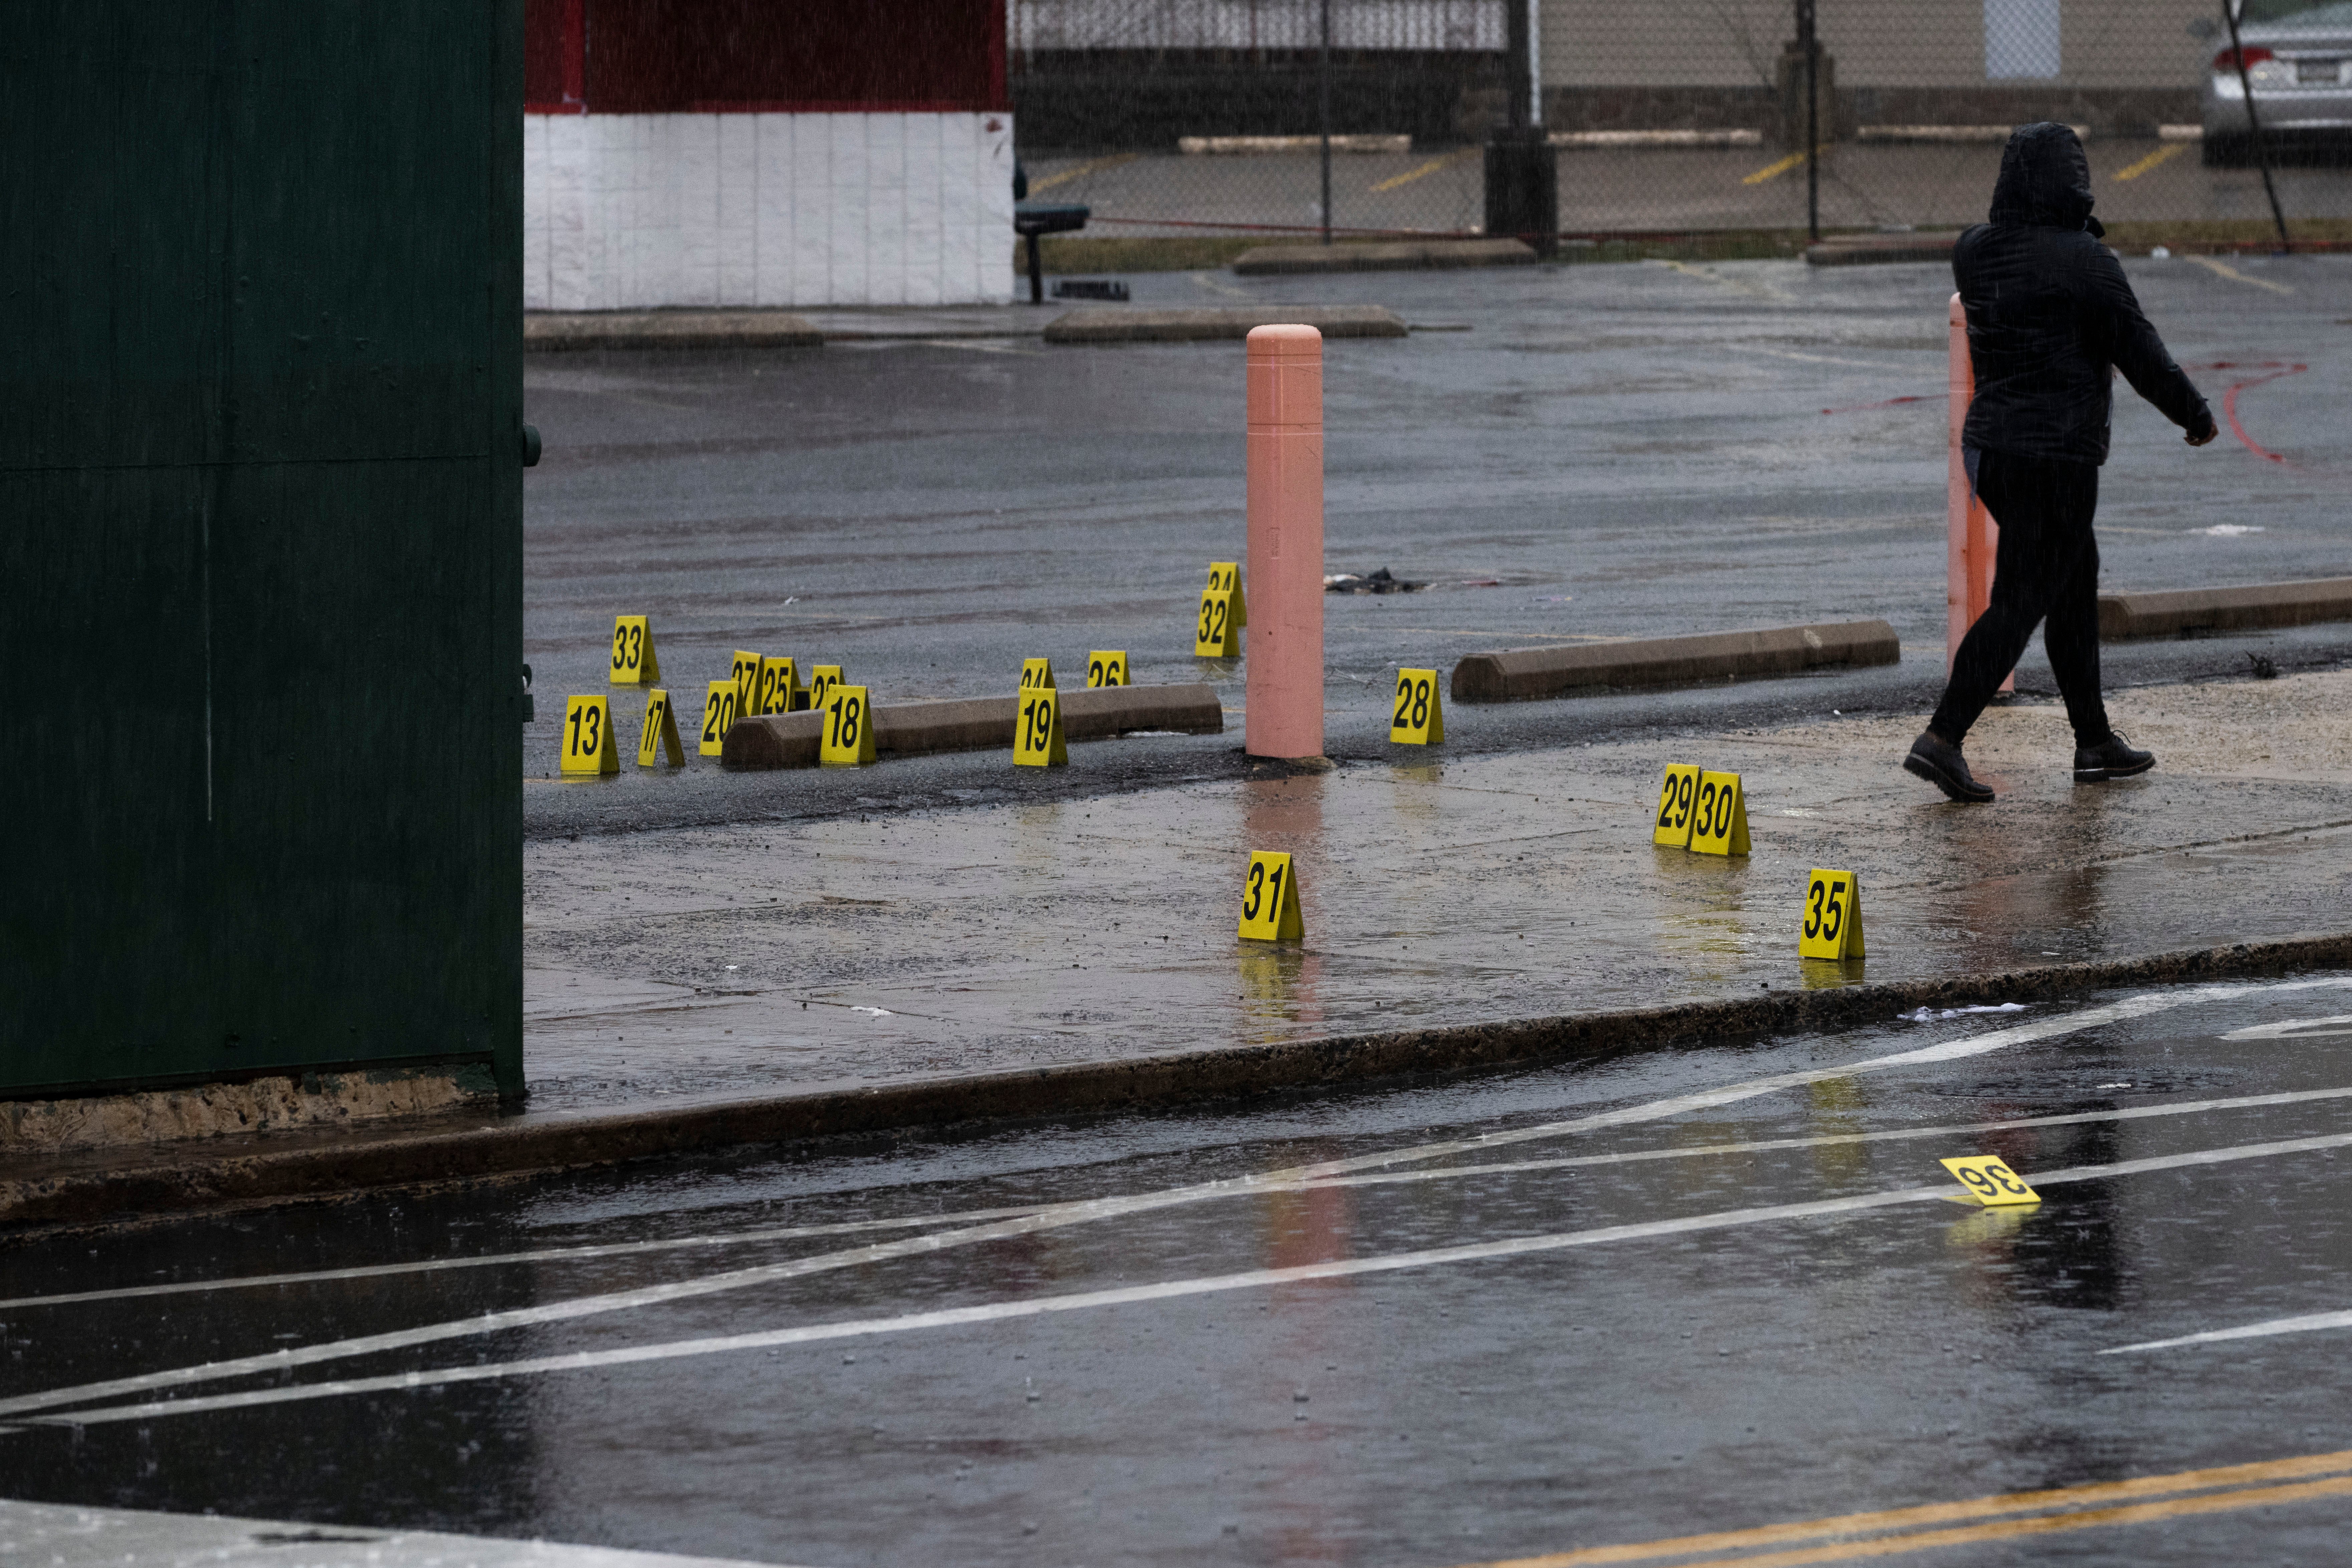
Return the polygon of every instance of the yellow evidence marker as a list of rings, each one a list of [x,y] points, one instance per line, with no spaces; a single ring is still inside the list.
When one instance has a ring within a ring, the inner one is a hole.
[[[759,674],[763,657],[757,653],[740,649],[733,652],[730,675],[736,686],[735,716],[751,716],[760,711],[757,703]]]
[[[1238,563],[1216,562],[1211,563],[1206,587],[1211,590],[1226,592],[1231,597],[1233,627],[1236,632],[1247,626],[1245,599],[1239,576]]]
[[[877,761],[866,687],[835,684],[828,686],[820,743],[820,764],[859,765]]]
[[[1391,743],[1440,744],[1444,739],[1442,700],[1435,669],[1400,668],[1396,704],[1389,737]]]
[[[1246,874],[1238,930],[1240,939],[1264,941],[1298,940],[1304,937],[1303,919],[1291,854],[1286,853],[1254,851]]]
[[[1699,775],[1688,847],[1692,852],[1725,856],[1748,856],[1750,842],[1739,774],[1702,771]]]
[[[1064,730],[1058,706],[1058,691],[1048,683],[1028,686],[1020,693],[1013,759],[1016,766],[1067,766],[1068,759]]]
[[[762,658],[760,663],[751,713],[757,715],[782,714],[793,711],[796,700],[802,695],[795,660],[790,658]]]
[[[561,773],[599,774],[618,773],[618,749],[611,731],[609,699],[603,695],[575,695],[569,698],[562,737]]]
[[[1984,1207],[2033,1205],[2041,1201],[2037,1194],[1998,1156],[1973,1156],[1942,1159],[1939,1163],[1952,1173]]]
[[[1088,689],[1129,686],[1128,657],[1124,650],[1093,650],[1088,655]]]
[[[1671,764],[1665,769],[1653,837],[1653,845],[1688,848],[1690,840],[1694,808],[1701,769],[1690,764]]]
[[[835,665],[819,665],[812,667],[808,689],[808,708],[824,711],[826,708],[830,692],[844,683],[842,667]]]
[[[1800,958],[1836,960],[1864,957],[1864,935],[1857,878],[1849,871],[1816,868],[1809,872],[1804,917],[1800,943]]]
[[[1049,658],[1024,658],[1020,679],[1020,690],[1025,692],[1033,689],[1054,689],[1055,684]]]
[[[1233,597],[1226,590],[1210,589],[1202,594],[1196,627],[1195,656],[1206,658],[1231,658],[1238,653],[1238,626],[1233,618]]]
[[[636,757],[637,764],[642,767],[656,767],[664,755],[671,767],[682,766],[685,761],[680,735],[667,689],[656,688],[649,692]]]
[[[648,620],[645,616],[621,616],[616,617],[610,661],[612,684],[651,684],[660,681],[661,676]]]
[[[738,717],[738,686],[730,679],[713,681],[709,684],[698,750],[700,756],[722,756],[724,737]]]

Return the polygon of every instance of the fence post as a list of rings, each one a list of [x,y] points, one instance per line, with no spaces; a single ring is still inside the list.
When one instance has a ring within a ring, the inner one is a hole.
[[[1318,330],[1304,325],[1266,325],[1255,328],[1247,337],[1247,574],[1251,612],[1245,624],[1245,751],[1250,756],[1293,759],[1321,756],[1324,738],[1322,339]]]
[[[1998,527],[1977,496],[1966,469],[1962,432],[1975,385],[1962,299],[1955,292],[1948,305],[1948,674],[1967,631],[1988,607],[1997,551]],[[2012,672],[2000,689],[2013,692],[2016,680]]]
[[[1807,140],[1804,151],[1807,176],[1808,230],[1811,240],[1817,242],[1822,238],[1819,214],[1819,163],[1821,144],[1818,88],[1820,48],[1817,32],[1817,0],[1798,0],[1798,31],[1804,52]]]
[[[1319,68],[1319,107],[1321,192],[1320,204],[1321,243],[1327,247],[1332,243],[1331,87],[1331,0],[1321,0],[1320,16],[1321,40]]]

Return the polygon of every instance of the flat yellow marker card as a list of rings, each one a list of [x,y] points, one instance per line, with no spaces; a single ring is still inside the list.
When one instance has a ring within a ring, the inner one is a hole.
[[[737,650],[732,655],[730,676],[736,687],[736,703],[734,711],[737,716],[748,716],[757,713],[758,678],[762,657],[755,652]]]
[[[1442,700],[1435,669],[1401,668],[1389,740],[1393,743],[1423,744],[1442,743],[1444,739]]]
[[[724,737],[738,715],[738,687],[730,679],[710,682],[708,688],[698,754],[714,757],[722,755]]]
[[[1017,766],[1066,766],[1068,759],[1056,690],[1049,685],[1027,688],[1019,694],[1013,761]]]
[[[841,666],[835,665],[818,665],[811,668],[808,692],[808,708],[824,711],[827,706],[830,691],[845,683]]]
[[[1749,832],[1738,773],[1703,772],[1699,775],[1688,847],[1694,853],[1745,857],[1750,853]]]
[[[637,765],[644,767],[656,766],[665,755],[670,767],[683,766],[684,757],[681,739],[667,689],[656,688],[649,691],[636,757]]]
[[[1020,689],[1024,692],[1034,689],[1054,689],[1055,685],[1049,658],[1036,658],[1024,659],[1020,679]]]
[[[1127,653],[1123,650],[1097,650],[1089,652],[1087,687],[1091,689],[1129,686]]]
[[[1291,857],[1288,853],[1254,852],[1246,873],[1238,931],[1239,937],[1245,940],[1274,941],[1304,939],[1303,918]]]
[[[835,684],[828,687],[820,744],[820,764],[855,765],[875,763],[877,753],[866,687]]]
[[[1245,600],[1239,576],[1238,563],[1232,562],[1214,562],[1210,564],[1207,590],[1226,592],[1230,596],[1233,626],[1236,632],[1247,625]]]
[[[1224,590],[1212,589],[1204,592],[1201,600],[1196,626],[1195,657],[1233,658],[1238,651],[1238,623],[1234,620],[1232,611],[1232,595]]]
[[[1837,960],[1864,957],[1864,935],[1857,878],[1849,871],[1818,868],[1809,871],[1800,945],[1800,958]]]
[[[1946,1158],[1939,1162],[1986,1207],[2038,1204],[2040,1196],[1998,1156]]]
[[[794,710],[795,701],[802,694],[795,659],[788,658],[763,658],[761,661],[751,712],[761,715],[788,713]]]
[[[575,695],[569,698],[562,737],[561,773],[595,774],[616,773],[619,767],[617,747],[611,731],[609,699],[602,695]]]
[[[1690,843],[1694,809],[1697,792],[1700,770],[1692,764],[1672,764],[1665,769],[1653,837],[1653,845],[1687,848]]]
[[[660,681],[661,676],[647,617],[641,616],[616,616],[610,663],[612,684],[648,684]]]

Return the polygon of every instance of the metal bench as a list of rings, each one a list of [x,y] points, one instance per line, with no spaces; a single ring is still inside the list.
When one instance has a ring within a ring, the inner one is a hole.
[[[1014,231],[1024,239],[1032,305],[1044,304],[1039,237],[1045,234],[1081,230],[1090,216],[1090,207],[1083,205],[1045,203],[1017,200],[1015,205]]]

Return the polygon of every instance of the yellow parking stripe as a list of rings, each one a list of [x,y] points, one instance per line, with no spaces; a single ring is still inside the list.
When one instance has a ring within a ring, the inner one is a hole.
[[[1633,1544],[1598,1547],[1485,1564],[1480,1568],[1584,1568],[1588,1565],[1687,1559],[1686,1568],[1735,1561],[1752,1568],[1906,1552],[1968,1540],[2110,1524],[2352,1491],[2352,1449],[2270,1461],[1862,1513]],[[1824,1541],[1833,1544],[1768,1556],[1720,1556],[1792,1543]],[[2031,1515],[1957,1531],[1926,1531],[1921,1528],[2005,1514]],[[2167,1499],[2089,1510],[2082,1505],[2135,1499]],[[1879,1535],[1873,1541],[1838,1542],[1836,1537]],[[2299,1480],[2300,1485],[2263,1487],[2254,1483]]]
[[[2112,178],[2119,182],[2133,180],[2185,152],[2190,143],[2174,142],[2166,145],[2117,172]]]
[[[1028,188],[1032,195],[1078,178],[1086,174],[1108,169],[1135,160],[1141,155],[1134,152],[1095,159],[1031,183]]]
[[[1369,190],[1374,194],[1384,193],[1402,186],[1440,171],[1471,155],[1482,153],[1483,148],[1461,149],[1444,157],[1432,160],[1411,171],[1374,184]]]

